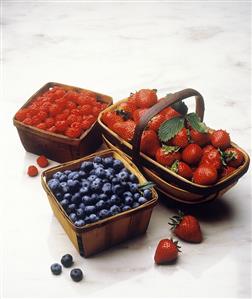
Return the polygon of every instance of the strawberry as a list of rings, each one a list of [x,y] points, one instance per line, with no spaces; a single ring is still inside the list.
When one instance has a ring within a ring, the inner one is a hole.
[[[210,151],[204,154],[201,159],[200,164],[206,164],[214,166],[218,171],[221,168],[222,164],[221,156],[220,152],[216,149],[215,148]]]
[[[117,110],[122,111],[129,113],[131,114],[129,115],[133,115],[134,112],[137,108],[134,102],[132,101],[126,101],[128,102],[124,102],[120,104],[117,108]]]
[[[180,210],[178,216],[174,216],[171,218],[171,222],[169,223],[172,227],[174,234],[183,240],[189,242],[196,243],[200,243],[202,240],[202,235],[200,226],[198,220],[193,216],[189,215],[185,215]]]
[[[171,144],[175,146],[179,146],[180,148],[184,148],[188,145],[189,141],[187,129],[186,128],[182,128],[182,130],[177,133],[171,140]]]
[[[171,166],[175,160],[180,160],[181,156],[182,155],[178,152],[179,148],[180,147],[171,146],[167,146],[163,145],[162,147],[158,148],[155,155],[156,159],[157,162],[165,166]]]
[[[41,167],[43,168],[48,166],[49,164],[49,163],[47,159],[44,155],[42,155],[38,157],[37,160],[37,164]]]
[[[228,166],[230,166],[236,168],[240,166],[243,162],[244,161],[244,157],[242,153],[237,149],[232,147],[228,148],[227,148],[224,153],[226,162],[227,162]]]
[[[162,239],[161,241],[160,239],[158,246],[157,246],[154,258],[155,263],[159,265],[169,263],[177,259],[178,255],[178,252],[180,252],[180,246],[178,246],[178,242],[171,239]]]
[[[203,133],[196,131],[198,130],[191,129],[190,131],[191,141],[199,145],[200,146],[204,146],[210,142],[210,137],[208,133]]]
[[[133,120],[134,120],[136,124],[138,124],[141,118],[148,109],[144,108],[145,109],[138,109],[134,111],[133,116]]]
[[[227,149],[230,145],[231,142],[229,134],[226,131],[222,130],[217,130],[210,134],[210,138],[211,142],[214,147],[219,148],[222,150],[223,150]]]
[[[155,157],[155,154],[157,150],[160,146],[160,143],[156,132],[153,130],[152,130],[149,129],[144,131],[141,140],[141,151],[146,154],[152,157]]]
[[[182,160],[188,164],[191,165],[197,164],[200,160],[202,156],[202,150],[200,146],[196,144],[189,144],[189,145],[185,147],[182,153]]]
[[[36,166],[32,165],[28,167],[27,174],[31,177],[37,176],[38,174],[38,170]]]
[[[171,170],[178,174],[179,175],[187,179],[191,179],[193,174],[192,169],[185,163],[181,161],[176,160],[172,165]]]
[[[211,145],[207,145],[203,148],[202,149],[203,155],[206,153],[210,152],[212,149],[215,149],[215,147]]]
[[[193,174],[193,182],[197,184],[204,185],[211,185],[216,183],[218,176],[217,171],[215,167],[211,165],[202,164],[197,168],[196,169]]]
[[[109,128],[113,130],[113,126],[117,123],[119,122],[123,122],[124,121],[123,118],[114,111],[112,112],[113,111],[109,111],[105,112],[102,116],[102,120]]]
[[[149,122],[148,124],[148,128],[153,130],[157,132],[162,123],[165,121],[165,117],[161,114],[158,114],[152,118]]]
[[[222,178],[226,177],[232,174],[236,169],[236,168],[229,166],[227,166],[223,168],[221,173],[220,176]]]
[[[136,98],[136,104],[138,108],[149,108],[155,104],[157,103],[157,97],[156,90],[146,89],[142,89],[138,91],[135,96]]]
[[[170,107],[168,107],[161,111],[161,113],[165,118],[165,120],[168,120],[181,115],[181,114],[174,109]]]
[[[130,120],[129,120],[122,122],[118,122],[114,124],[113,128],[115,133],[116,133],[122,138],[127,141],[131,141],[133,137],[136,125],[134,121]]]

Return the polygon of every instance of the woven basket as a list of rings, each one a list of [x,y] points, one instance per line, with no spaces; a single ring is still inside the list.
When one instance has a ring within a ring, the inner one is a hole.
[[[166,98],[159,100],[157,104],[150,108],[147,113],[145,113],[137,127],[131,144],[124,140],[104,124],[101,119],[103,114],[109,110],[114,111],[122,102],[126,102],[128,99],[122,100],[104,110],[99,116],[98,121],[101,128],[105,143],[111,148],[117,148],[129,156],[135,164],[143,171],[148,178],[156,183],[157,189],[173,200],[189,204],[197,204],[213,200],[224,194],[228,190],[236,184],[239,179],[247,172],[249,165],[249,157],[247,153],[232,141],[231,145],[241,151],[244,156],[244,163],[229,176],[219,181],[215,184],[210,186],[205,186],[196,184],[178,175],[154,160],[140,151],[140,143],[142,134],[149,121],[159,112],[175,103],[194,96],[196,101],[196,112],[200,119],[203,120],[204,114],[204,102],[203,98],[199,92],[193,89],[186,89],[173,94],[169,94]]]
[[[72,138],[59,134],[49,132],[24,124],[21,122],[16,120],[14,115],[13,119],[13,123],[16,127],[21,141],[26,151],[39,155],[43,155],[52,160],[59,162],[64,162],[79,158],[95,151],[102,143],[102,138],[99,126],[96,122],[78,138]],[[21,108],[25,108],[36,98],[54,86],[60,86],[67,90],[72,90],[77,92],[84,91],[89,91],[89,90],[53,82],[48,82],[33,95],[29,99]],[[112,98],[109,96],[94,92],[99,97],[99,101],[112,105]]]
[[[111,247],[119,243],[130,239],[146,232],[149,223],[153,208],[157,202],[157,194],[155,190],[151,188],[152,194],[152,199],[146,203],[134,209],[110,217],[92,224],[87,224],[81,228],[77,227],[72,223],[67,214],[57,200],[47,185],[47,181],[58,171],[63,171],[68,169],[73,170],[79,167],[83,161],[91,160],[98,155],[103,157],[112,155],[115,158],[121,160],[129,171],[137,176],[140,184],[146,183],[146,180],[135,165],[123,154],[119,154],[117,150],[104,150],[75,161],[68,162],[58,166],[50,168],[42,173],[41,179],[42,185],[47,194],[48,200],[55,215],[70,239],[78,251],[82,256],[87,257]]]

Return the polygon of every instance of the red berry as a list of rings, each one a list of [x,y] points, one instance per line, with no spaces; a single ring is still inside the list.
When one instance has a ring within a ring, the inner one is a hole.
[[[45,123],[41,123],[36,126],[37,128],[42,130],[46,130],[47,126]]]
[[[200,164],[208,164],[214,166],[218,171],[222,166],[222,164],[221,155],[218,150],[214,148],[210,151],[204,154],[202,157]]]
[[[232,147],[226,149],[225,152],[227,163],[229,166],[237,168],[238,167],[244,162],[244,158],[243,154],[237,149]]]
[[[140,89],[136,94],[136,103],[138,108],[149,108],[155,104],[157,103],[157,95],[155,90],[147,89]]]
[[[198,130],[191,129],[190,132],[191,140],[195,143],[201,146],[204,146],[210,142],[210,138],[208,133],[203,133],[196,131]]]
[[[164,239],[160,241],[156,249],[156,250],[154,258],[155,263],[159,265],[160,264],[164,264],[169,263],[177,259],[179,250],[178,242],[175,242],[171,239]]]
[[[174,161],[182,159],[181,158],[181,154],[177,151],[168,151],[167,152],[166,147],[161,147],[156,151],[155,158],[156,156],[156,161],[161,164],[167,167],[171,166],[172,165]]]
[[[149,129],[144,131],[142,136],[141,139],[141,143],[140,150],[144,153],[152,157],[155,157],[155,154],[157,150],[160,146],[160,144],[157,133],[153,130],[152,130]]]
[[[200,160],[202,156],[202,150],[200,146],[196,144],[190,144],[183,150],[182,155],[182,160],[190,165],[194,165],[198,163]]]
[[[28,167],[27,173],[30,177],[34,177],[38,175],[38,170],[36,166],[32,165]]]
[[[210,152],[211,150],[215,149],[215,147],[211,145],[208,145],[206,146],[202,149],[203,155],[206,153]]]
[[[136,110],[135,110],[133,114],[133,120],[134,120],[136,124],[138,124],[141,118],[145,113],[148,109],[146,108],[141,108]]]
[[[161,114],[156,114],[158,115],[154,116],[148,124],[148,128],[157,132],[162,123],[165,121],[165,117]]]
[[[92,114],[92,109],[93,109],[91,105],[87,104],[84,105],[80,107],[82,108],[80,108],[83,115],[88,115]]]
[[[177,133],[171,140],[171,144],[175,146],[180,146],[178,147],[184,148],[188,145],[189,141],[187,129],[186,128],[182,128],[182,130]]]
[[[48,166],[49,164],[49,163],[47,159],[44,155],[42,155],[38,157],[37,160],[37,164],[41,167],[43,168]]]
[[[63,132],[67,129],[68,125],[66,121],[64,120],[60,121],[56,121],[55,124],[55,125],[57,132]]]
[[[218,174],[216,169],[215,167],[210,165],[202,164],[194,171],[193,176],[193,182],[197,184],[204,185],[210,185],[215,184],[218,178]]]
[[[26,117],[28,112],[28,109],[26,108],[22,108],[24,109],[20,109],[17,113],[16,112],[15,119],[22,122]]]
[[[72,127],[68,128],[65,132],[65,135],[70,138],[76,138],[80,137],[81,133],[82,133],[82,129],[80,128],[75,128],[75,127],[73,128]]]
[[[193,172],[189,165],[181,161],[176,160],[173,164],[171,168],[171,170],[178,174],[179,175],[185,178],[190,180],[192,178]]]
[[[220,175],[221,179],[222,178],[226,177],[232,174],[236,169],[236,168],[229,166],[225,167],[224,167]]]
[[[226,131],[222,130],[216,130],[218,131],[214,131],[210,136],[210,138],[212,145],[216,148],[221,148],[219,149],[224,150],[229,147],[231,142],[229,134]]]

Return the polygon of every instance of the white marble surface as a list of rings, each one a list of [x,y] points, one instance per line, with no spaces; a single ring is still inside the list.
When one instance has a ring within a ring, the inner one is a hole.
[[[155,209],[146,235],[88,259],[80,258],[53,215],[41,186],[39,177],[30,180],[25,173],[28,165],[34,162],[35,156],[24,151],[12,122],[12,116],[30,95],[46,82],[53,81],[84,87],[112,95],[115,101],[140,88],[157,88],[160,95],[188,87],[196,88],[204,95],[206,103],[205,120],[210,127],[227,129],[235,141],[251,154],[251,55],[251,38],[250,34],[251,6],[249,2],[224,2],[140,3],[100,3],[32,1],[2,1],[2,56],[3,60],[1,92],[1,126],[2,130],[1,145],[1,227],[3,231],[2,270],[2,297],[8,297],[164,297],[213,297],[251,297],[251,192],[250,175],[246,174],[237,185],[221,199],[200,209],[192,210],[200,219],[205,241],[198,246],[181,242],[183,252],[176,263],[172,266],[158,267],[153,264],[153,256],[158,240],[170,236],[167,221],[177,207],[160,204]],[[73,253],[77,265],[84,269],[85,277],[82,283],[77,284],[71,281],[66,270],[60,277],[53,277],[48,267],[66,252]]]

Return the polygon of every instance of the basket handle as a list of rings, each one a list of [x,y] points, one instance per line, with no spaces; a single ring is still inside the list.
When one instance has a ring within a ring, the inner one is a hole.
[[[158,101],[155,105],[148,109],[148,110],[142,117],[139,123],[136,127],[132,141],[132,160],[137,166],[141,165],[140,160],[140,150],[141,138],[142,134],[148,123],[151,119],[165,108],[169,107],[175,103],[183,100],[190,97],[195,96],[196,104],[196,113],[199,117],[202,122],[204,115],[204,101],[202,95],[197,91],[188,87],[187,89],[182,90],[173,94],[171,93],[164,98]]]

